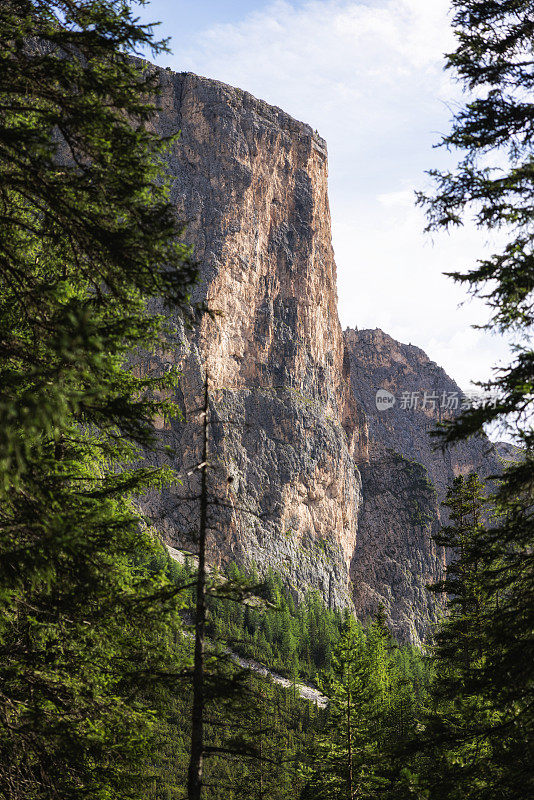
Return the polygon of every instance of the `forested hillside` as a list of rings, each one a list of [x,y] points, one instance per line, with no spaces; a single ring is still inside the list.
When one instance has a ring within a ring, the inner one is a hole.
[[[355,728],[351,736],[373,756],[361,764],[362,776],[354,775],[354,788],[385,785],[388,775],[398,767],[402,744],[412,734],[429,692],[430,665],[418,649],[399,645],[389,635],[382,616],[364,628],[349,614],[327,610],[319,596],[309,595],[297,608],[282,579],[274,573],[260,586],[254,574],[245,575],[234,565],[227,578],[258,587],[246,603],[213,598],[209,601],[207,682],[209,686],[206,708],[206,760],[204,782],[213,797],[258,798],[321,797],[318,786],[344,783],[343,761],[349,758],[345,736],[347,718]],[[189,678],[183,677],[179,691],[165,696],[165,712],[157,727],[163,743],[155,767],[154,782],[148,796],[152,798],[181,798],[187,774],[190,728],[186,721],[191,702]],[[300,698],[295,689],[282,689],[268,680],[236,666],[232,652],[250,656],[271,669],[285,674],[293,681],[313,681],[328,699],[326,709]],[[194,591],[184,590],[182,643],[192,659],[192,639],[188,626],[194,601]],[[195,572],[170,560],[165,568],[170,579],[178,585],[187,584]],[[167,559],[163,550],[148,568],[158,571]],[[347,709],[348,696],[354,707]]]

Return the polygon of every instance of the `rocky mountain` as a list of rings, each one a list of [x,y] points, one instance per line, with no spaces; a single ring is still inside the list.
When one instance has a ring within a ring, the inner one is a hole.
[[[392,628],[401,636],[417,640],[440,613],[439,602],[424,588],[441,575],[445,564],[445,553],[432,542],[431,535],[446,519],[446,511],[441,504],[454,477],[476,470],[486,480],[499,473],[502,466],[493,446],[486,437],[470,440],[443,451],[430,434],[438,422],[454,417],[468,400],[458,385],[418,347],[400,343],[380,330],[347,330],[344,334],[350,357],[352,387],[357,400],[365,410],[369,434],[369,462],[362,467],[363,498],[358,529],[358,542],[351,569],[356,609],[363,616],[372,614],[381,601],[390,611]]]
[[[367,458],[366,422],[350,390],[349,364],[337,315],[336,269],[332,251],[327,190],[327,158],[325,142],[305,124],[239,90],[191,74],[160,71],[162,94],[157,126],[162,135],[181,129],[181,137],[170,152],[168,162],[174,202],[187,223],[187,233],[203,272],[196,300],[206,302],[213,314],[207,314],[182,347],[165,355],[183,371],[181,387],[184,420],[161,433],[176,451],[178,466],[186,472],[201,461],[200,409],[203,383],[208,373],[210,404],[211,558],[214,563],[253,562],[285,574],[297,593],[308,587],[317,588],[331,605],[350,606],[349,568],[356,544],[361,485],[357,464]],[[196,525],[198,480],[195,472],[178,488],[151,502],[159,513],[168,541],[186,546]]]
[[[364,617],[384,602],[394,630],[402,638],[418,641],[437,612],[423,587],[443,569],[443,557],[434,547],[428,534],[439,522],[439,501],[451,476],[472,466],[486,466],[482,442],[446,457],[433,452],[425,436],[439,411],[404,411],[399,400],[391,410],[378,413],[375,401],[377,386],[399,396],[403,391],[450,390],[455,384],[418,349],[400,344],[378,331],[341,331],[337,313],[336,268],[332,249],[327,187],[327,144],[311,128],[245,92],[192,74],[158,70],[162,92],[155,126],[163,136],[181,130],[181,138],[172,145],[167,162],[173,198],[202,271],[195,301],[204,301],[212,313],[203,314],[200,324],[187,331],[180,319],[171,319],[175,329],[159,355],[142,360],[145,371],[161,361],[178,366],[182,373],[178,400],[184,419],[159,424],[162,441],[173,446],[173,463],[181,473],[183,483],[147,499],[145,505],[172,546],[191,550],[198,521],[198,465],[202,458],[202,390],[207,380],[209,400],[210,563],[221,567],[232,561],[256,565],[261,573],[271,568],[285,575],[297,598],[307,589],[318,590],[330,606],[353,607]]]

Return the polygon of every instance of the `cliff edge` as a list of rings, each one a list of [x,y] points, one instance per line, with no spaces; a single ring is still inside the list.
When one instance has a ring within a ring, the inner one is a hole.
[[[446,509],[441,505],[455,476],[475,471],[486,481],[501,472],[501,462],[492,443],[483,435],[442,451],[432,433],[438,423],[452,418],[460,411],[464,396],[459,386],[418,347],[400,343],[379,329],[371,330],[347,329],[344,334],[350,358],[352,387],[357,400],[365,410],[369,433],[369,462],[362,467],[363,499],[358,529],[358,542],[351,568],[356,610],[361,616],[370,616],[382,602],[388,611],[392,627],[399,637],[417,641],[423,638],[429,626],[438,619],[442,611],[442,601],[426,589],[427,585],[441,578],[445,565],[445,552],[434,544],[431,537],[447,519]],[[377,402],[377,393],[389,393],[385,403]]]

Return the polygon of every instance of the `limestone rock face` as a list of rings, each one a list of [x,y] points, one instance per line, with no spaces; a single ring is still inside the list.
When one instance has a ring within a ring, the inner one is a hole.
[[[332,250],[327,188],[327,145],[310,127],[240,90],[187,73],[157,70],[162,90],[155,127],[163,136],[181,131],[181,138],[172,144],[167,160],[173,203],[187,226],[187,234],[199,263],[201,278],[194,301],[205,301],[212,313],[203,315],[199,325],[186,330],[181,320],[170,318],[172,332],[158,355],[142,358],[140,368],[146,372],[165,363],[179,367],[182,374],[177,399],[183,414],[182,421],[158,422],[163,443],[171,445],[173,464],[182,476],[182,483],[145,499],[145,506],[170,545],[194,552],[199,510],[199,464],[202,460],[203,390],[207,375],[208,397],[209,561],[215,567],[234,562],[256,566],[261,574],[271,568],[284,575],[298,598],[306,589],[318,589],[329,605],[355,607],[361,617],[372,615],[383,601],[394,632],[402,639],[419,642],[440,610],[425,587],[443,574],[444,557],[429,537],[440,523],[440,503],[454,475],[477,468],[484,476],[498,471],[500,465],[484,439],[462,445],[446,455],[433,450],[428,433],[442,413],[439,402],[414,409],[400,408],[402,392],[437,395],[459,392],[457,385],[418,348],[400,344],[380,331],[341,331],[337,313],[336,269]],[[378,412],[374,396],[380,387],[398,398],[391,409]]]
[[[231,561],[256,562],[262,571],[271,567],[287,575],[298,594],[308,587],[320,590],[329,604],[350,605],[349,570],[356,544],[361,482],[357,464],[367,459],[366,422],[351,393],[348,357],[337,315],[336,270],[332,249],[327,191],[327,158],[325,142],[305,124],[239,90],[193,75],[159,70],[162,94],[156,128],[163,135],[182,130],[168,157],[174,203],[187,224],[187,233],[202,271],[196,300],[205,300],[215,315],[204,315],[200,325],[168,358],[183,371],[180,400],[185,418],[161,433],[176,451],[175,464],[186,473],[200,461],[202,387],[207,369],[210,400],[210,558],[216,565]],[[198,473],[193,473],[178,487],[149,502],[157,510],[170,544],[186,545],[197,524]]]
[[[431,541],[431,535],[447,517],[441,504],[454,477],[476,470],[484,480],[498,474],[502,466],[493,446],[486,437],[469,440],[445,451],[435,448],[435,441],[429,434],[438,422],[449,418],[459,411],[462,393],[458,385],[419,348],[399,343],[380,330],[347,330],[344,334],[350,356],[352,387],[357,400],[365,410],[369,432],[369,464],[362,468],[363,500],[358,531],[358,539],[351,570],[356,608],[362,616],[372,614],[380,602],[384,602],[399,637],[417,641],[440,612],[439,601],[424,588],[442,576],[446,554]],[[383,389],[395,397],[394,406],[377,409],[376,392]]]

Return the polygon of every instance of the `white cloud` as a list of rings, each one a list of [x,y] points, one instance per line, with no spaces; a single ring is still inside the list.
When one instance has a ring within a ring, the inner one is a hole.
[[[442,273],[468,267],[481,255],[480,239],[476,231],[467,228],[452,235],[440,234],[431,239],[423,234],[424,220],[422,211],[413,207],[413,193],[400,191],[379,197],[366,207],[350,208],[334,217],[334,235],[337,262],[346,266],[338,271],[339,306],[342,323],[367,328],[380,327],[395,338],[421,347],[466,390],[472,381],[488,379],[492,365],[506,356],[507,348],[502,340],[471,328],[472,324],[485,324],[489,314],[483,302],[466,296],[465,291]]]
[[[309,2],[297,7],[281,0],[251,14],[239,24],[217,25],[203,33],[185,56],[185,64],[193,70],[203,65],[211,76],[246,89],[272,102],[280,104],[288,111],[314,125],[325,124],[325,109],[334,111],[346,130],[350,119],[358,123],[355,134],[361,129],[362,111],[367,116],[372,108],[375,124],[402,110],[401,95],[407,93],[420,98],[425,86],[442,84],[441,53],[452,45],[450,30],[446,24],[448,0],[388,0],[382,3],[345,2],[332,0],[325,2]],[[382,103],[384,90],[390,92],[389,103]],[[419,85],[419,92],[413,93],[414,77]],[[182,53],[179,64],[183,69],[184,57]]]
[[[483,239],[473,227],[431,240],[423,235],[424,219],[421,210],[413,208],[414,190],[426,184],[425,169],[450,163],[446,154],[431,147],[449,127],[450,105],[459,101],[459,88],[443,70],[442,54],[455,48],[448,20],[449,0],[329,0],[295,3],[277,0],[235,24],[217,25],[203,32],[173,64],[177,70],[187,69],[239,86],[308,122],[328,140],[330,168],[330,195],[339,281],[341,324],[383,328],[392,335],[422,347],[466,388],[470,380],[488,377],[491,365],[506,352],[503,343],[468,327],[485,320],[485,308],[471,301],[459,310],[463,291],[440,273],[467,268],[482,254]]]
[[[400,190],[378,195],[378,202],[387,208],[399,208],[408,209],[413,206],[414,198],[413,191],[407,190]]]

